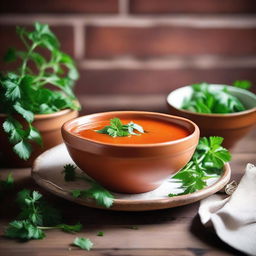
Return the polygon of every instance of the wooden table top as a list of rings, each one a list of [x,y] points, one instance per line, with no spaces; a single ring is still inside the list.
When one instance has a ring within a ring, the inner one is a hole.
[[[142,256],[147,255],[157,256],[166,255],[200,256],[227,255],[243,255],[225,244],[213,233],[203,227],[197,214],[199,203],[195,203],[190,205],[165,210],[146,212],[116,212],[93,209],[78,205],[53,196],[38,187],[33,181],[30,176],[30,169],[0,169],[0,175],[2,179],[11,171],[14,175],[16,186],[15,190],[18,191],[24,188],[28,188],[38,190],[45,195],[46,199],[52,203],[62,211],[66,223],[73,224],[79,221],[84,225],[83,231],[77,234],[71,234],[56,230],[48,231],[46,237],[42,240],[34,240],[27,242],[19,242],[7,239],[3,235],[3,231],[7,224],[17,216],[17,209],[12,200],[15,196],[15,191],[13,192],[1,202],[0,209],[0,255],[7,256],[17,255],[22,256],[38,256],[93,255],[109,256],[130,255]],[[233,151],[233,158],[231,162],[232,174],[232,179],[239,181],[244,171],[246,163],[250,162],[256,165],[256,128],[250,134],[237,144]],[[89,252],[70,246],[75,237],[89,237],[94,244],[94,248]],[[105,233],[103,237],[98,237],[97,234],[100,230]],[[131,229],[131,226],[137,226],[138,230]]]

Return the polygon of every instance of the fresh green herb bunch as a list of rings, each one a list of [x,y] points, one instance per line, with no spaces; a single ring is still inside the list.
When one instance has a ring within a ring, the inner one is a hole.
[[[144,133],[144,131],[143,127],[131,121],[126,125],[122,124],[121,120],[118,118],[114,118],[110,120],[110,125],[106,126],[103,129],[95,131],[102,134],[106,134],[113,137],[122,137],[134,135],[140,135],[140,133]],[[133,132],[135,131],[141,132],[139,133]]]
[[[16,220],[10,222],[5,232],[5,236],[11,238],[15,238],[23,240],[38,239],[43,239],[45,236],[45,230],[54,229],[59,229],[63,231],[73,233],[78,232],[82,229],[82,225],[79,223],[72,225],[62,224],[62,218],[59,211],[50,205],[43,199],[41,194],[36,191],[32,191],[24,189],[18,193],[17,199],[17,203],[19,204],[21,211]]]
[[[60,44],[56,36],[50,29],[48,25],[37,22],[34,25],[34,30],[30,32],[21,27],[17,27],[17,33],[24,45],[26,49],[25,51],[20,51],[10,48],[5,57],[5,61],[21,63],[20,68],[16,71],[0,75],[0,113],[6,114],[7,118],[3,125],[4,130],[9,136],[10,143],[14,145],[13,150],[18,154],[20,158],[25,160],[29,158],[32,150],[30,142],[34,141],[41,145],[42,141],[39,131],[32,125],[34,118],[34,114],[48,114],[56,112],[63,109],[71,109],[78,110],[80,107],[76,98],[73,93],[73,88],[75,80],[77,80],[79,75],[72,58],[60,50]],[[49,53],[49,58],[44,57],[39,50],[43,48],[47,49]],[[24,127],[16,116],[21,116],[28,123]],[[48,85],[56,87],[56,90],[49,89]]]
[[[210,137],[208,138],[204,137],[199,140],[199,143],[193,156],[189,163],[174,176],[173,175],[172,179],[177,180],[182,183],[181,188],[185,191],[178,194],[169,194],[170,197],[185,194],[192,193],[201,189],[207,186],[206,180],[212,178],[217,177],[221,174],[223,167],[225,163],[231,160],[231,155],[228,150],[222,147],[221,145],[223,141],[223,137]]]
[[[238,112],[246,110],[244,106],[237,97],[230,94],[227,86],[222,89],[217,89],[211,88],[208,83],[201,83],[199,84],[193,84],[192,87],[193,91],[192,96],[184,100],[182,107],[182,109],[188,110],[194,112],[211,114],[212,113],[218,113],[222,114]],[[235,86],[241,88],[249,88],[249,84],[244,81],[236,81]]]

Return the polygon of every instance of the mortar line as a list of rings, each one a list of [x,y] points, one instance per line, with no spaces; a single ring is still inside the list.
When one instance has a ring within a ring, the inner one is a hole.
[[[127,0],[119,0],[118,3],[119,11],[119,15],[121,16],[125,16],[129,14],[129,1]]]
[[[194,15],[174,15],[166,17],[152,16],[143,17],[139,16],[129,16],[97,15],[60,15],[56,16],[50,15],[0,15],[0,24],[30,24],[36,20],[48,23],[52,25],[72,25],[78,22],[84,25],[103,26],[110,26],[137,27],[166,26],[173,26],[197,28],[256,28],[256,16],[252,15],[210,15],[206,16]]]
[[[242,57],[230,58],[226,57],[206,56],[197,56],[195,57],[176,57],[162,58],[146,60],[141,60],[134,58],[123,58],[111,60],[112,59],[102,60],[93,60],[87,59],[79,62],[79,67],[83,69],[131,69],[129,70],[138,69],[150,69],[154,70],[169,69],[195,68],[198,69],[224,68],[256,68],[256,56],[250,57]]]
[[[84,55],[85,47],[85,29],[82,23],[78,22],[75,24],[74,25],[74,48],[75,57],[78,61],[79,60],[83,59]]]

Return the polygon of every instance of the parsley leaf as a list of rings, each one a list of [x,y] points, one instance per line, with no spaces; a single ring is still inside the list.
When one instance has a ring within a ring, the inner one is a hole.
[[[42,139],[42,138],[39,132],[35,127],[31,126],[30,125],[29,133],[27,138],[30,140],[37,142],[40,146],[41,145],[43,144]]]
[[[24,189],[25,190],[20,191],[17,196],[17,202],[22,210],[18,216],[19,219],[26,219],[35,224],[36,225],[47,226],[52,225],[56,225],[61,223],[62,219],[59,211],[50,205],[44,200],[43,199],[41,194],[36,191],[32,191]]]
[[[99,130],[96,130],[96,132],[109,135],[109,136],[116,137],[121,137],[133,135],[141,135],[139,134],[140,133],[144,133],[144,129],[139,125],[132,122],[128,123],[127,125],[123,125],[120,119],[118,118],[114,118],[110,120],[110,125],[103,128]],[[136,131],[140,132],[139,133],[137,133],[133,132]]]
[[[207,137],[200,138],[197,148],[192,158],[185,167],[180,170],[177,174],[171,178],[175,180],[179,180],[182,184],[181,187],[184,191],[180,193],[176,194],[169,194],[169,197],[191,193],[195,192],[202,189],[207,185],[206,180],[210,178],[216,177],[220,174],[225,163],[231,160],[231,155],[228,150],[222,147],[223,137],[214,137],[205,138]]]
[[[182,105],[182,109],[188,110],[193,112],[210,114],[213,113],[223,113],[221,114],[229,113],[233,113],[242,111],[246,110],[245,106],[242,104],[238,98],[230,94],[227,87],[220,89],[222,90],[213,88],[207,83],[202,83],[198,84],[193,84],[192,87],[193,91],[191,96],[189,98],[185,98]]]
[[[114,118],[110,120],[110,126],[114,129],[118,130],[122,130],[123,126],[121,120],[118,118]]]
[[[78,198],[91,198],[95,199],[96,203],[107,208],[109,208],[112,206],[114,197],[113,196],[110,192],[95,182],[93,181],[91,184],[91,188],[90,188],[86,190],[72,190],[71,194],[72,194],[73,197]]]
[[[88,238],[76,237],[73,242],[73,246],[74,245],[84,250],[90,251],[93,246],[93,243]]]
[[[18,113],[23,116],[23,117],[28,123],[32,123],[34,119],[34,115],[31,111],[24,109],[20,103],[18,102],[16,102],[13,107],[14,107],[14,108],[17,112]]]
[[[45,233],[40,229],[39,228],[28,221],[26,220],[23,220],[19,221],[13,221],[10,223],[9,223],[8,227],[5,232],[5,236],[11,238],[16,238],[24,240],[37,239],[42,239],[45,237]]]
[[[31,145],[26,141],[22,140],[16,144],[13,148],[14,152],[18,154],[21,159],[27,160],[29,158],[32,151]]]
[[[6,98],[12,100],[10,101],[14,101],[20,98],[21,98],[21,92],[20,88],[18,84],[10,80],[5,80],[7,81],[3,81],[3,83],[2,83],[6,90],[5,94]]]
[[[219,169],[223,167],[225,163],[231,160],[231,156],[227,149],[223,148],[221,145],[223,141],[223,138],[219,137],[211,137],[207,138],[203,138],[201,139],[197,148],[199,153],[205,155],[203,163],[202,163],[205,168],[214,168]]]
[[[81,190],[77,189],[71,191],[71,195],[76,198],[90,198],[95,199],[96,203],[107,208],[111,207],[113,203],[114,196],[107,190],[100,185],[95,181],[86,177],[81,174],[77,174],[75,171],[76,167],[74,165],[70,164],[66,164],[63,169],[62,173],[64,173],[64,177],[65,181],[75,181],[76,179],[80,179],[84,180],[88,183],[89,183],[91,187],[90,188],[86,190]]]
[[[56,227],[61,229],[62,230],[66,232],[73,233],[75,233],[81,231],[82,227],[83,228],[82,224],[78,223],[74,225],[61,224],[56,226]]]

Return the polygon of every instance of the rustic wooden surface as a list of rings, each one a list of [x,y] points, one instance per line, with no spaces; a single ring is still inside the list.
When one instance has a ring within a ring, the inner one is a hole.
[[[16,185],[15,191],[11,192],[0,204],[0,256],[11,256],[15,255],[24,256],[42,256],[89,255],[111,256],[130,255],[143,256],[148,255],[157,256],[170,255],[185,256],[244,255],[222,242],[216,235],[202,226],[197,214],[199,203],[171,209],[147,212],[115,212],[93,209],[78,205],[53,196],[38,187],[31,178],[29,169],[5,169],[0,169],[0,175],[3,179],[11,171],[13,172]],[[4,238],[3,231],[9,221],[15,218],[17,214],[17,209],[12,200],[15,196],[15,192],[23,188],[36,189],[43,193],[49,201],[62,210],[66,223],[72,224],[79,221],[84,225],[83,232],[76,234],[70,234],[59,231],[48,231],[45,239],[26,242],[20,242]],[[233,151],[233,158],[231,162],[232,174],[233,179],[239,180],[243,174],[246,163],[250,162],[256,164],[256,129],[255,129],[235,147]],[[82,251],[76,248],[69,246],[76,236],[87,237],[93,241],[94,247],[90,252]],[[96,235],[98,231],[102,231],[106,234],[101,238]],[[137,226],[139,230],[134,230],[129,227]]]

